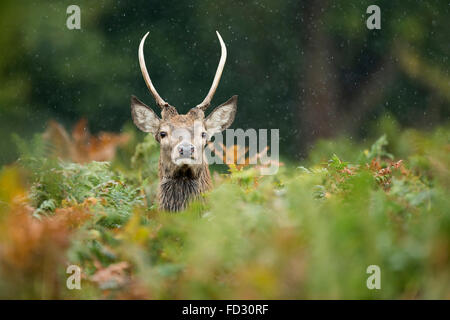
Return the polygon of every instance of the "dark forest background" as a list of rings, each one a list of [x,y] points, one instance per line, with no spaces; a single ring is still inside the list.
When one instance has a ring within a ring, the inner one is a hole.
[[[209,89],[220,55],[220,49],[215,30],[220,32],[228,48],[228,61],[212,105],[218,105],[235,94],[239,95],[238,112],[233,128],[280,128],[281,152],[286,158],[297,159],[305,157],[317,139],[338,136],[359,140],[368,136],[380,117],[392,119],[404,127],[428,128],[448,122],[450,95],[449,56],[450,52],[449,3],[445,1],[334,1],[330,0],[302,1],[148,1],[137,0],[133,1],[21,1],[3,0],[0,4],[0,147],[0,164],[9,163],[18,156],[11,135],[15,133],[24,138],[43,131],[51,118],[70,128],[79,118],[86,117],[93,132],[121,130],[131,122],[129,97],[134,94],[153,107],[153,99],[147,90],[138,66],[137,51],[141,37],[149,30],[145,51],[147,63],[153,82],[164,99],[184,113],[201,101]],[[371,3],[381,7],[381,30],[368,30],[366,26],[366,9]],[[67,6],[75,4],[81,7],[81,30],[67,30]]]

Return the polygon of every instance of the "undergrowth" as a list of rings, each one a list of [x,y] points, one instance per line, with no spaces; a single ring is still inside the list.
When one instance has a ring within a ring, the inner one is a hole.
[[[430,134],[408,130],[395,137],[395,150],[389,150],[389,138],[383,135],[370,146],[336,146],[335,150],[349,150],[348,154],[329,153],[332,141],[319,142],[307,166],[292,163],[281,167],[275,176],[260,176],[255,168],[230,166],[227,174],[214,173],[214,190],[204,195],[201,201],[194,202],[184,211],[176,214],[158,211],[156,200],[158,146],[150,136],[136,147],[129,166],[106,162],[73,163],[46,156],[47,146],[37,136],[30,144],[17,139],[22,155],[17,164],[3,168],[0,174],[0,298],[194,298],[218,299],[377,298],[450,298],[450,268],[449,131],[441,127]],[[75,264],[82,269],[81,290],[68,290],[66,268]],[[381,290],[369,290],[366,285],[369,265],[378,265],[381,271]]]

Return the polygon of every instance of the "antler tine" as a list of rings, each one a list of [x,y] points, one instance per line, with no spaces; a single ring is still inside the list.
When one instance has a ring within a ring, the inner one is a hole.
[[[153,85],[146,67],[143,50],[144,43],[149,33],[150,32],[147,32],[142,39],[139,46],[138,55],[140,68],[146,84],[148,88],[154,97],[156,101],[156,102],[162,109],[164,106],[168,106],[168,103],[166,102],[161,98]]]
[[[197,107],[204,111],[208,108],[214,95],[220,81],[221,76],[223,71],[227,56],[227,50],[224,42],[218,31],[216,31],[221,47],[221,57],[219,63],[213,82],[209,91],[206,97],[205,98]]]

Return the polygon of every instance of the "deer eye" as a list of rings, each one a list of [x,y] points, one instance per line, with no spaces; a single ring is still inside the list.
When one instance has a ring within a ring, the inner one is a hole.
[[[201,133],[202,138],[206,138],[206,132],[202,132],[202,135]]]
[[[163,138],[167,136],[167,133],[163,131],[160,132],[160,137]]]

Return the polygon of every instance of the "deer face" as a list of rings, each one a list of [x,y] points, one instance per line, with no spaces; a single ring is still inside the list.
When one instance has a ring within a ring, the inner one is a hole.
[[[139,48],[139,60],[144,79],[150,91],[161,109],[161,118],[150,108],[132,95],[131,106],[133,121],[140,130],[152,134],[160,144],[161,150],[160,161],[163,165],[163,175],[168,176],[174,176],[179,170],[190,169],[195,175],[196,169],[206,163],[204,148],[214,134],[222,131],[230,126],[234,119],[237,106],[237,95],[233,97],[223,104],[214,109],[206,119],[204,112],[209,105],[217,87],[222,73],[226,58],[226,48],[220,35],[217,33],[222,49],[222,53],[218,68],[210,90],[202,103],[193,108],[186,115],[179,115],[176,109],[164,101],[157,93],[151,81],[145,65],[143,53],[143,45],[148,33],[141,40]]]
[[[230,126],[234,119],[237,107],[237,96],[234,96],[226,102],[215,109],[206,119],[202,110],[196,107],[192,108],[186,115],[180,115],[174,112],[174,108],[169,106],[163,108],[162,115],[160,119],[153,110],[135,97],[132,97],[131,104],[133,121],[139,129],[145,132],[151,133],[160,144],[161,152],[161,160],[165,163],[172,163],[172,167],[188,166],[194,168],[205,163],[204,147],[214,134],[222,131]]]

